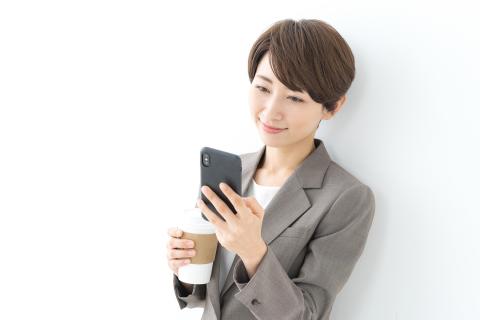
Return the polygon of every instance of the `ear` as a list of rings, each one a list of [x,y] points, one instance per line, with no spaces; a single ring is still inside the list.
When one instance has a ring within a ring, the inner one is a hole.
[[[340,97],[336,104],[335,109],[330,112],[325,112],[324,120],[328,120],[332,118],[336,113],[340,111],[341,107],[342,108],[346,101],[346,95],[342,95],[344,96]]]

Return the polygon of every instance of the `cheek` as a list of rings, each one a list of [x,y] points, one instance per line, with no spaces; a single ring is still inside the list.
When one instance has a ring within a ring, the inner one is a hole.
[[[316,126],[316,116],[313,114],[306,112],[302,112],[298,113],[291,113],[289,116],[289,121],[288,121],[291,127],[295,127],[301,131],[309,131],[314,127]]]
[[[249,100],[250,112],[252,115],[253,116],[257,114],[260,110],[260,106],[261,104],[259,100],[260,100],[254,93],[250,92],[249,96]]]

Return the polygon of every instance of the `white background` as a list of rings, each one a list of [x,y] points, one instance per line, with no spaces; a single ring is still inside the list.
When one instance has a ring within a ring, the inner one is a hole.
[[[0,319],[199,319],[202,309],[180,310],[173,293],[172,278],[165,256],[166,232],[182,209],[194,205],[199,185],[199,149],[205,145],[240,154],[258,150],[262,143],[248,113],[247,55],[255,39],[275,21],[286,18],[317,18],[332,24],[346,39],[355,54],[357,75],[348,95],[347,105],[331,121],[323,122],[317,132],[333,159],[372,188],[376,196],[376,214],[367,246],[345,288],[336,299],[332,319],[378,320],[393,319],[480,319],[479,294],[480,276],[478,183],[480,175],[478,79],[480,48],[478,31],[480,27],[473,5],[466,2],[410,1],[333,1],[179,2],[172,4],[157,1],[1,1],[0,10]]]

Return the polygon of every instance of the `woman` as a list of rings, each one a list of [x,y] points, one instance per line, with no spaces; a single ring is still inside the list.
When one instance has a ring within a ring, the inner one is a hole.
[[[372,190],[336,163],[330,159],[323,142],[314,136],[321,120],[328,120],[341,109],[346,100],[346,93],[354,78],[355,71],[353,54],[347,44],[334,28],[322,21],[286,19],[275,23],[256,40],[249,54],[248,69],[251,84],[250,95],[250,111],[264,145],[259,151],[242,155],[242,197],[224,184],[222,190],[239,212],[235,216],[213,191],[204,185],[201,190],[226,220],[218,218],[199,198],[197,205],[215,227],[219,244],[210,282],[205,285],[189,285],[178,281],[178,267],[188,262],[194,253],[193,247],[188,245],[188,240],[181,240],[181,231],[170,228],[167,254],[169,265],[174,273],[174,288],[180,308],[204,306],[203,319],[328,319],[336,296],[345,284],[363,250],[374,214],[375,202]]]

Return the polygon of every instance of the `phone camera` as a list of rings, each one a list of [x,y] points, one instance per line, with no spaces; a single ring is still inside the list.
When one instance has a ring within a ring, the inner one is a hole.
[[[208,167],[210,164],[210,159],[209,154],[205,153],[202,156],[202,162],[204,166]]]

